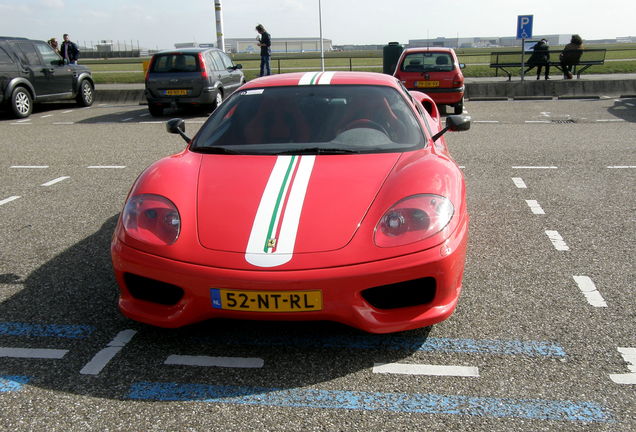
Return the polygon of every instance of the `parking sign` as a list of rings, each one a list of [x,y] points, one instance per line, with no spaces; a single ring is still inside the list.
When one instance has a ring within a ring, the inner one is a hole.
[[[533,15],[520,15],[518,17],[517,34],[516,39],[526,39],[532,37],[532,33]]]

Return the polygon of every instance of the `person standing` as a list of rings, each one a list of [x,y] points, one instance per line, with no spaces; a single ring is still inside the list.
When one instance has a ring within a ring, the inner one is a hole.
[[[578,64],[581,56],[583,47],[583,43],[582,38],[577,34],[572,35],[570,43],[566,45],[560,55],[560,61],[561,65],[564,75],[564,79],[572,79],[573,77],[572,71],[574,65]]]
[[[63,40],[60,52],[63,58],[70,64],[77,64],[79,56],[79,49],[76,44],[71,41],[68,34],[63,34]]]
[[[546,39],[541,39],[538,43],[534,45],[533,49],[533,53],[530,57],[528,61],[529,68],[524,72],[527,73],[536,66],[537,69],[537,80],[541,79],[540,78],[541,72],[543,67],[545,67],[545,79],[548,80],[549,78],[549,47]]]
[[[271,38],[269,33],[267,32],[262,24],[258,24],[256,27],[256,31],[261,35],[257,37],[258,45],[261,49],[260,77],[261,76],[271,75],[270,59],[271,55]]]

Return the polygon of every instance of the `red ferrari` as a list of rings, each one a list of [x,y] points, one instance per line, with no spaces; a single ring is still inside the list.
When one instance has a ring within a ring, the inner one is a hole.
[[[126,317],[160,327],[176,327],[213,318],[268,320],[332,320],[373,333],[387,333],[428,326],[448,318],[455,309],[462,286],[468,226],[463,173],[450,156],[443,136],[447,130],[468,130],[470,117],[448,116],[444,127],[434,102],[424,93],[407,91],[396,78],[384,74],[348,72],[311,72],[269,76],[250,81],[221,104],[191,140],[185,133],[184,120],[174,119],[167,123],[168,131],[180,134],[188,143],[185,151],[155,162],[138,177],[129,194],[114,233],[111,249],[115,275],[120,288],[119,307]]]

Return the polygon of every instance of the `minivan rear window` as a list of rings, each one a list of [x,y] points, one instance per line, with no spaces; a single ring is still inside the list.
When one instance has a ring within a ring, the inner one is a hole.
[[[420,52],[406,55],[400,69],[405,72],[448,72],[454,70],[453,60],[450,54],[443,52]]]
[[[199,68],[198,55],[192,54],[175,53],[173,54],[168,54],[156,55],[153,62],[151,72],[156,73],[192,72],[199,72]]]

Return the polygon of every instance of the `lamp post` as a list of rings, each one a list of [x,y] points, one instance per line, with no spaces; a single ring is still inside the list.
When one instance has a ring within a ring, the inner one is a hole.
[[[223,30],[223,24],[221,4],[221,0],[214,0],[215,6],[216,27],[217,41],[217,48],[225,52],[225,48]]]
[[[320,39],[321,67],[321,71],[323,71],[323,73],[325,69],[324,60],[324,48],[323,44],[322,27],[321,0],[318,1],[319,7],[319,27]]]

